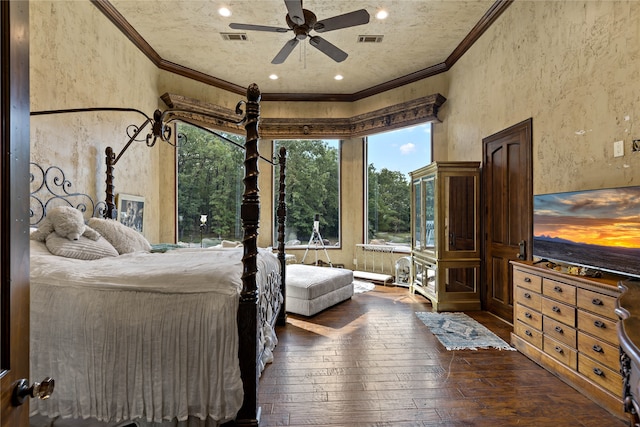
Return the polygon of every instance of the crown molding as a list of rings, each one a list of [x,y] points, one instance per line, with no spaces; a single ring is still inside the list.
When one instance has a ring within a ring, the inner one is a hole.
[[[447,99],[439,93],[430,95],[348,118],[260,118],[259,131],[262,139],[351,139],[381,132],[428,122],[440,122],[437,116],[440,107]],[[223,120],[215,120],[197,113],[221,116],[231,121],[239,119],[233,110],[195,99],[169,93],[165,93],[160,97],[167,106],[173,109],[189,111],[176,113],[177,116],[200,123],[206,126],[232,133],[241,133],[243,127]]]

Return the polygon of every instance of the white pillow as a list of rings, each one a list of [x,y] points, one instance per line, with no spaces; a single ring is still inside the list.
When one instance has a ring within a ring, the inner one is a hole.
[[[117,221],[111,219],[95,218],[89,218],[87,225],[99,233],[121,254],[129,253],[139,251],[143,251],[150,252],[152,248],[150,244],[143,235],[135,230],[124,225]]]
[[[100,238],[96,241],[90,239],[80,235],[79,240],[70,240],[65,237],[61,237],[54,233],[50,233],[46,238],[46,246],[52,254],[64,257],[85,260],[94,260],[109,257],[119,256],[117,251],[105,238]]]

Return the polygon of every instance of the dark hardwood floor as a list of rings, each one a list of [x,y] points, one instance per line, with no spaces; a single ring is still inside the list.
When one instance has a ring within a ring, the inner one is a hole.
[[[288,325],[277,329],[279,341],[274,353],[275,361],[265,369],[260,380],[259,399],[262,410],[261,426],[496,426],[554,426],[621,427],[627,425],[518,352],[514,351],[486,350],[447,351],[414,314],[415,311],[431,311],[431,304],[420,295],[411,296],[406,288],[377,286],[374,290],[355,297],[310,318],[289,314]],[[467,312],[509,343],[512,326],[485,312]]]

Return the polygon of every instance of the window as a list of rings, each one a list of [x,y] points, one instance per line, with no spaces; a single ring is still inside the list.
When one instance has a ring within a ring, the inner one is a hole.
[[[410,213],[411,205],[409,172],[431,163],[432,141],[431,134],[432,126],[428,123],[380,134],[369,136],[367,140],[367,234],[367,243],[379,243],[410,247],[411,240],[410,231]]]
[[[241,241],[243,232],[240,216],[240,209],[244,187],[244,151],[242,147],[245,139],[241,136],[219,132],[218,136],[192,125],[181,123],[176,126],[179,144],[177,152],[178,174],[178,241],[196,246],[213,246],[224,240]]]
[[[325,247],[340,245],[340,220],[339,201],[340,175],[340,140],[285,140],[274,142],[274,150],[276,154],[282,145],[287,148],[286,191],[287,214],[285,228],[287,234],[285,235],[286,247],[306,247],[314,237],[314,225],[317,214],[319,227],[317,239],[322,238]],[[274,188],[278,189],[277,182],[278,176],[274,176]],[[277,205],[277,191],[273,191],[275,196]],[[277,224],[273,230],[277,232]]]

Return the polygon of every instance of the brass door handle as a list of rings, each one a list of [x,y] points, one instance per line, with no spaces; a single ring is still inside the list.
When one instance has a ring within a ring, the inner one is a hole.
[[[49,398],[53,392],[55,384],[54,378],[46,377],[41,383],[35,382],[29,387],[27,379],[22,379],[17,382],[13,393],[12,400],[13,406],[19,406],[23,404],[27,397],[38,398],[43,400]]]

